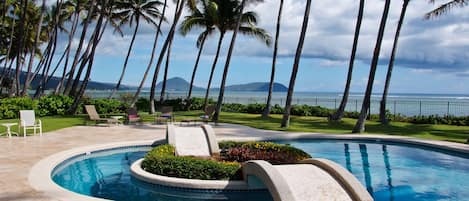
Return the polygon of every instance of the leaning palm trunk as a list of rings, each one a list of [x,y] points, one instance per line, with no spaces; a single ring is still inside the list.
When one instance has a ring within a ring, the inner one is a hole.
[[[169,67],[170,57],[171,53],[172,39],[169,44],[166,56],[166,61],[165,66],[163,79],[161,92],[160,95],[160,103],[163,103],[165,100],[165,95],[167,84],[167,79]]]
[[[149,72],[153,63],[154,58],[156,50],[158,39],[160,34],[160,30],[165,14],[167,2],[167,0],[165,0],[164,3],[163,8],[162,15],[159,22],[156,33],[155,32],[155,37],[154,41],[151,55],[149,63],[146,69],[142,79],[138,88],[132,100],[130,106],[134,108],[137,101],[137,100],[142,89]]]
[[[189,111],[189,109],[191,105],[191,99],[194,82],[200,59],[201,55],[202,52],[204,47],[207,35],[208,34],[205,34],[200,44],[199,51],[196,60],[193,70],[192,74],[189,88],[188,95],[186,99],[187,103],[188,102],[187,108]]]
[[[29,87],[32,80],[31,75],[32,68],[34,60],[36,47],[40,39],[41,32],[42,28],[43,18],[44,20],[44,15],[46,7],[46,0],[43,0],[42,2],[40,18],[38,23],[37,26],[36,36],[35,38],[33,47],[31,51],[29,60],[27,73],[24,85],[23,90],[21,93],[22,96],[26,96],[27,94],[27,90]]]
[[[396,31],[392,50],[390,60],[386,77],[385,85],[382,97],[380,104],[380,120],[382,124],[386,124],[388,123],[388,119],[386,117],[386,103],[388,92],[394,64],[396,51],[397,51],[397,47],[400,33],[405,16],[407,8],[408,5],[410,0],[404,0],[403,6],[401,12]]]
[[[176,16],[173,23],[172,24],[169,32],[166,39],[159,56],[157,64],[155,70],[152,82],[150,94],[150,114],[156,113],[155,112],[155,97],[156,83],[158,76],[159,71],[166,52],[169,45],[169,43],[174,35],[177,23],[179,20],[183,10],[183,5],[185,4],[185,0],[178,0],[178,8],[179,8],[176,13]]]
[[[352,131],[354,133],[360,133],[365,131],[365,125],[366,117],[370,107],[370,102],[372,91],[375,75],[378,63],[381,46],[384,34],[387,19],[389,11],[390,0],[386,0],[383,15],[381,21],[377,39],[371,64],[368,82],[359,117],[355,126]]]
[[[121,83],[125,74],[128,62],[129,57],[132,50],[133,45],[135,40],[139,25],[139,16],[136,16],[136,25],[131,41],[126,57],[122,71],[119,79],[117,83],[110,96],[109,95],[109,99],[112,99],[116,92],[117,91],[119,90]]]
[[[286,104],[281,125],[282,128],[288,128],[290,121],[290,115],[292,98],[298,70],[304,42],[307,30],[311,5],[311,0],[307,0],[303,22],[301,33],[299,41],[297,48],[291,77],[287,96],[286,100]]]
[[[355,29],[354,39],[351,56],[350,57],[349,66],[347,75],[347,79],[342,99],[339,107],[335,114],[331,115],[330,120],[337,121],[339,121],[343,118],[345,110],[349,95],[350,87],[352,79],[353,70],[356,53],[361,26],[362,21],[363,17],[364,6],[365,0],[360,0],[359,10]]]
[[[271,74],[268,95],[265,109],[262,115],[263,118],[267,118],[269,116],[271,109],[271,102],[274,85],[275,77],[275,71],[277,55],[278,47],[278,41],[280,30],[280,23],[284,0],[280,0],[280,6],[278,14],[276,30],[275,42],[274,47],[273,58]]]
[[[70,92],[74,75],[79,61],[78,59],[80,56],[81,51],[83,47],[88,27],[89,23],[90,24],[95,6],[94,5],[95,1],[93,0],[89,3],[91,4],[90,9],[89,9],[87,18],[84,23],[82,30],[79,43],[72,62],[69,73],[68,74],[68,79],[65,86],[64,95],[68,95]]]
[[[72,43],[73,39],[78,23],[79,14],[78,13],[74,15],[74,18],[72,24],[71,31],[70,31],[68,44],[65,53],[64,51],[65,57],[65,62],[63,71],[61,79],[55,89],[54,94],[59,94],[63,87],[64,82],[66,77],[67,69],[71,48]]]
[[[225,33],[221,31],[219,40],[218,42],[216,54],[212,66],[206,91],[205,95],[203,108],[206,108],[208,104],[209,94],[211,86],[211,84],[218,60],[224,36]]]

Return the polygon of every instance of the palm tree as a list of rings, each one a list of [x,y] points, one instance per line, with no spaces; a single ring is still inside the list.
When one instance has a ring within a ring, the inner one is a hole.
[[[294,61],[289,87],[287,95],[285,110],[283,116],[282,122],[281,123],[281,127],[286,128],[288,128],[290,120],[290,113],[292,105],[291,106],[292,99],[295,83],[300,61],[302,50],[305,38],[308,25],[310,9],[311,5],[311,0],[307,0],[306,5],[305,11],[302,28]]]
[[[344,92],[342,98],[340,105],[336,113],[330,116],[330,120],[336,121],[340,121],[342,118],[344,114],[349,95],[350,87],[352,79],[352,76],[354,64],[358,42],[363,16],[365,0],[360,0],[359,8],[356,25],[355,30],[354,38],[351,55],[350,58],[347,79]]]
[[[170,42],[175,32],[176,26],[182,13],[186,0],[178,0],[176,4],[177,4],[179,9],[176,12],[176,16],[172,24],[168,34],[162,47],[156,66],[153,77],[152,82],[150,93],[150,114],[156,113],[155,112],[155,96],[156,84],[158,76],[159,71],[166,52]]]
[[[137,33],[140,23],[140,18],[144,19],[147,23],[151,23],[157,27],[157,25],[154,20],[161,17],[161,14],[157,7],[163,3],[157,0],[149,0],[151,1],[143,0],[131,0],[129,1],[120,1],[116,2],[116,9],[119,11],[115,14],[122,17],[121,25],[128,23],[131,27],[133,22],[135,22],[135,28],[132,37],[125,60],[121,75],[118,81],[109,98],[111,99],[119,89],[127,67],[128,61]]]
[[[448,12],[455,7],[461,7],[466,6],[469,4],[469,0],[452,0],[448,2],[441,5],[437,8],[427,13],[426,13],[425,17],[426,19],[435,18],[440,16]],[[429,0],[430,3],[435,3],[435,0]]]
[[[201,33],[199,34],[196,45],[199,50],[197,56],[194,66],[191,78],[188,94],[186,100],[188,104],[187,108],[190,108],[190,103],[195,77],[200,59],[207,37],[212,34],[215,27],[213,20],[217,18],[217,5],[215,2],[208,0],[201,0],[202,7],[202,11],[198,9],[196,5],[191,5],[191,15],[186,16],[182,23],[180,31],[183,36],[187,35],[187,33],[195,27],[198,27],[206,29]]]
[[[355,126],[352,131],[354,133],[360,133],[365,131],[365,125],[366,117],[370,107],[370,102],[373,85],[376,71],[378,63],[380,51],[385,29],[386,23],[388,17],[390,2],[390,0],[386,0],[383,13],[380,24],[379,30],[372,60],[370,70],[367,87],[365,93],[360,114]]]
[[[15,86],[16,94],[19,95],[20,93],[19,88],[20,90],[20,74],[23,66],[22,57],[22,53],[24,48],[24,44],[26,35],[25,33],[26,23],[26,16],[28,4],[28,0],[22,0],[20,1],[21,9],[21,15],[19,23],[19,33],[23,33],[18,36],[20,37],[16,39],[17,43],[16,60],[16,85],[13,86]]]
[[[213,0],[217,6],[217,14],[213,20],[212,20],[219,31],[220,35],[218,42],[217,49],[214,60],[211,70],[205,96],[203,108],[207,107],[210,88],[211,88],[211,84],[215,70],[219,57],[223,40],[226,33],[231,30],[235,32],[241,31],[240,33],[247,35],[254,36],[262,40],[270,46],[271,38],[264,29],[256,28],[258,15],[254,12],[243,12],[245,1],[239,2],[239,0]],[[238,25],[238,19],[240,20]]]
[[[171,36],[171,38],[169,42],[166,54],[166,60],[162,85],[160,96],[160,101],[158,102],[162,103],[164,102],[165,92],[166,91],[167,79],[169,67],[171,52],[174,36]],[[177,4],[175,8],[174,19],[176,19],[178,8],[179,5]]]
[[[386,103],[388,92],[394,64],[396,51],[397,51],[397,46],[401,29],[406,13],[407,8],[410,1],[411,0],[403,0],[403,4],[395,35],[390,59],[386,77],[385,85],[381,101],[380,102],[380,120],[382,124],[386,124],[388,123],[388,119],[386,117]]]
[[[42,4],[40,14],[40,18],[38,23],[37,26],[36,36],[34,42],[34,47],[32,48],[29,60],[27,73],[26,78],[21,96],[26,96],[27,94],[27,90],[32,80],[31,78],[31,74],[32,66],[34,61],[36,46],[37,48],[40,39],[41,33],[41,29],[43,28],[43,24],[44,16],[46,8],[46,0],[42,0]]]
[[[439,6],[439,7],[431,11],[425,15],[425,18],[428,19],[439,17],[444,14],[448,12],[454,7],[458,6],[461,7],[466,6],[469,4],[469,0],[452,0],[448,2]],[[429,0],[429,2],[433,3],[436,1],[432,0]],[[467,143],[469,144],[469,135],[466,142]]]
[[[149,72],[152,66],[156,50],[158,39],[161,32],[160,30],[162,23],[163,22],[165,18],[165,14],[167,5],[167,0],[164,0],[162,14],[158,24],[157,31],[155,32],[155,36],[152,50],[149,63],[144,73],[143,77],[131,102],[130,106],[133,107],[134,107],[136,103],[140,93],[142,89]]]
[[[278,45],[278,41],[280,30],[280,23],[284,0],[280,0],[280,7],[278,13],[276,31],[276,33],[274,45],[273,58],[272,64],[271,77],[269,87],[268,95],[267,99],[266,106],[262,115],[263,118],[267,118],[269,116],[271,108],[271,103],[273,88],[274,87],[275,71],[276,64]]]
[[[253,11],[244,13],[244,8],[247,0],[243,0],[240,4],[236,0],[236,14],[235,12],[233,18],[236,22],[234,25],[234,32],[230,44],[228,51],[223,73],[218,99],[215,112],[212,118],[214,122],[218,122],[221,109],[223,102],[224,92],[230,63],[238,31],[243,34],[254,36],[265,43],[268,46],[270,46],[272,38],[264,29],[256,27],[257,23],[257,16]],[[262,0],[252,0],[252,2],[262,2]]]

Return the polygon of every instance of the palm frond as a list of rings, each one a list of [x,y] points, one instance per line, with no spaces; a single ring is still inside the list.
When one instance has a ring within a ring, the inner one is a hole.
[[[447,13],[448,12],[455,7],[463,7],[468,5],[469,4],[469,0],[453,0],[451,1],[441,5],[437,8],[425,14],[424,18],[426,19],[430,19],[435,18]],[[430,3],[435,3],[435,0],[429,0]]]
[[[250,36],[255,37],[266,44],[269,48],[270,47],[272,42],[272,38],[268,32],[265,29],[259,28],[252,26],[242,26],[240,27],[239,28],[239,32],[242,34]]]

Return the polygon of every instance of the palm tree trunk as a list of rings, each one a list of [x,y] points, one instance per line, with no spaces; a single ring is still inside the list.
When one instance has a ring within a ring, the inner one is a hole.
[[[11,51],[13,44],[13,39],[15,30],[15,26],[11,26],[10,38],[10,42],[8,46],[7,52],[5,58],[4,72],[9,62]],[[11,77],[10,76],[11,65],[10,64],[10,68],[7,72],[9,73],[3,75],[1,78],[3,80],[0,80],[0,84],[2,83],[5,76]],[[17,20],[13,19],[12,25],[14,25],[16,21]],[[13,59],[12,60],[13,62]]]
[[[68,111],[67,110],[67,114],[75,114],[77,110],[83,96],[88,83],[93,65],[95,52],[97,47],[100,40],[99,34],[102,27],[104,16],[102,12],[97,22],[95,33],[95,36],[92,41],[93,46],[91,51],[88,57],[81,62],[87,62],[88,66],[86,74],[82,85],[76,96],[72,105]],[[105,5],[108,1],[104,0],[103,4]]]
[[[171,41],[175,31],[177,23],[179,20],[182,13],[184,7],[183,6],[185,2],[185,0],[178,0],[178,8],[179,8],[176,13],[176,16],[173,23],[172,24],[169,32],[161,51],[158,60],[155,70],[152,82],[150,94],[150,114],[156,113],[155,112],[155,95],[156,83],[158,76],[159,71],[164,57],[170,42]]]
[[[196,74],[198,67],[199,62],[201,57],[201,54],[203,50],[207,35],[206,33],[203,37],[203,38],[200,45],[198,54],[196,60],[193,70],[192,74],[189,88],[188,95],[186,99],[186,100],[188,103],[187,109],[189,109],[191,104],[191,99],[194,82]]]
[[[91,0],[93,1],[89,2],[90,6],[88,13],[87,19],[85,21],[83,25],[82,32],[81,34],[79,43],[74,56],[70,70],[68,74],[68,79],[65,86],[64,95],[68,95],[70,92],[76,68],[78,64],[78,59],[80,56],[81,51],[83,47],[85,38],[87,33],[88,26],[91,22],[95,6],[95,0]]]
[[[112,99],[115,94],[117,90],[119,90],[121,83],[125,74],[128,62],[128,58],[129,59],[136,36],[139,26],[139,17],[137,14],[136,19],[136,25],[131,41],[126,57],[123,68],[121,74],[121,75],[117,83],[115,88],[113,90],[110,96],[109,95],[109,99]]]
[[[36,47],[40,39],[41,32],[42,28],[43,18],[44,20],[44,15],[46,7],[46,0],[43,0],[42,2],[40,18],[38,23],[36,33],[36,37],[34,41],[34,44],[31,50],[28,66],[27,74],[25,80],[24,86],[22,91],[21,94],[22,96],[26,96],[27,94],[27,90],[32,80],[31,77],[32,66],[34,61]]]
[[[21,34],[21,35],[17,41],[17,47],[18,47],[16,59],[16,95],[20,95],[20,84],[21,86],[20,80],[20,76],[23,65],[22,53],[23,53],[25,37],[26,34]],[[19,24],[19,33],[25,33],[26,14],[27,10],[28,1],[26,0],[21,0],[21,5],[23,6],[22,11],[22,12]]]
[[[276,34],[275,38],[274,47],[273,58],[271,75],[267,100],[265,109],[262,115],[263,118],[267,118],[269,116],[271,108],[271,102],[274,85],[275,77],[275,71],[277,55],[278,47],[278,42],[280,30],[281,18],[284,0],[280,0],[280,6],[277,19]]]
[[[66,77],[67,69],[71,47],[73,39],[76,29],[78,22],[79,13],[76,13],[73,20],[71,30],[69,35],[69,39],[67,47],[65,53],[65,62],[63,71],[62,76],[60,81],[56,87],[54,94],[59,94],[63,87],[64,82]]]
[[[158,101],[162,104],[164,102],[165,98],[165,94],[167,83],[167,79],[169,66],[172,43],[172,39],[169,44],[166,56],[166,61],[165,66],[163,79],[161,92],[160,95],[160,101]]]
[[[154,57],[156,50],[158,40],[160,33],[161,27],[165,14],[167,2],[167,0],[165,0],[164,3],[163,8],[162,15],[159,22],[156,33],[155,32],[155,37],[154,41],[151,55],[149,63],[146,69],[142,79],[138,88],[131,102],[130,107],[135,107],[135,103],[137,102],[139,95],[142,89],[149,72],[153,63]]]
[[[365,0],[360,0],[359,9],[355,30],[353,45],[349,63],[349,66],[347,75],[347,79],[344,92],[342,98],[340,105],[338,109],[335,114],[331,115],[330,120],[336,121],[340,121],[343,118],[345,110],[347,104],[350,91],[350,87],[352,79],[353,70],[356,53],[360,32],[364,9]]]
[[[209,80],[207,86],[205,95],[203,108],[206,108],[208,104],[209,94],[211,86],[211,84],[216,67],[219,56],[219,55],[221,48],[224,36],[225,33],[221,31],[219,40],[218,42],[217,49],[214,61],[212,65],[211,72],[209,78]]]
[[[381,101],[380,102],[380,120],[382,124],[386,124],[388,123],[388,119],[386,117],[386,103],[388,92],[394,64],[396,51],[397,51],[397,47],[401,29],[405,16],[407,8],[408,5],[410,0],[404,0],[403,5],[398,23],[398,24],[395,35],[394,40],[391,56],[386,77],[385,85]]]
[[[286,104],[281,125],[282,128],[287,128],[289,127],[290,119],[290,113],[292,105],[291,105],[293,93],[300,61],[304,42],[307,30],[311,5],[311,0],[307,0],[303,22],[301,33],[297,48],[294,62],[288,91],[286,99]]]
[[[239,8],[238,15],[239,15],[237,20],[236,27],[233,34],[230,44],[225,64],[221,83],[220,88],[218,99],[215,112],[212,118],[214,122],[218,122],[221,111],[221,109],[223,102],[224,93],[226,81],[227,76],[231,59],[237,36],[241,22],[241,17],[244,10],[244,5],[245,7],[246,0],[242,0],[241,4]]]
[[[381,46],[384,34],[386,23],[388,17],[390,2],[390,0],[386,0],[382,18],[381,21],[377,39],[371,64],[367,87],[363,101],[361,111],[359,117],[355,126],[352,131],[354,133],[360,133],[365,131],[365,125],[366,117],[370,107],[370,102],[372,91],[375,75],[378,63]]]

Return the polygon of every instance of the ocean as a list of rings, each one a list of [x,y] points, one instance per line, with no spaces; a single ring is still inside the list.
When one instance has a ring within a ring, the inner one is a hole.
[[[397,93],[388,95],[387,108],[392,114],[398,114],[407,116],[424,115],[438,115],[443,116],[447,115],[460,116],[469,116],[469,95],[455,94],[429,94],[407,93]],[[340,104],[342,97],[342,92],[295,92],[292,104],[304,104],[316,106],[320,106],[333,109],[337,108]],[[259,103],[266,103],[267,92],[251,92],[225,91],[224,103],[240,103],[244,104]],[[346,111],[360,111],[363,99],[363,94],[359,93],[351,93],[347,104]],[[284,107],[286,96],[286,92],[273,92],[272,104],[278,104]],[[379,103],[381,99],[381,94],[373,94],[371,101],[371,113],[375,114],[379,113]],[[111,91],[93,91],[91,90],[86,92],[87,95],[96,98],[108,97]],[[185,98],[188,92],[180,91],[169,91],[165,97],[171,99],[176,98]],[[193,91],[193,97],[203,98],[206,91]],[[216,100],[218,95],[218,91],[210,91],[210,98]],[[133,95],[134,91],[119,91],[117,98],[122,94],[132,93]],[[149,98],[149,91],[143,91],[140,96]],[[159,91],[157,95],[159,98]]]

